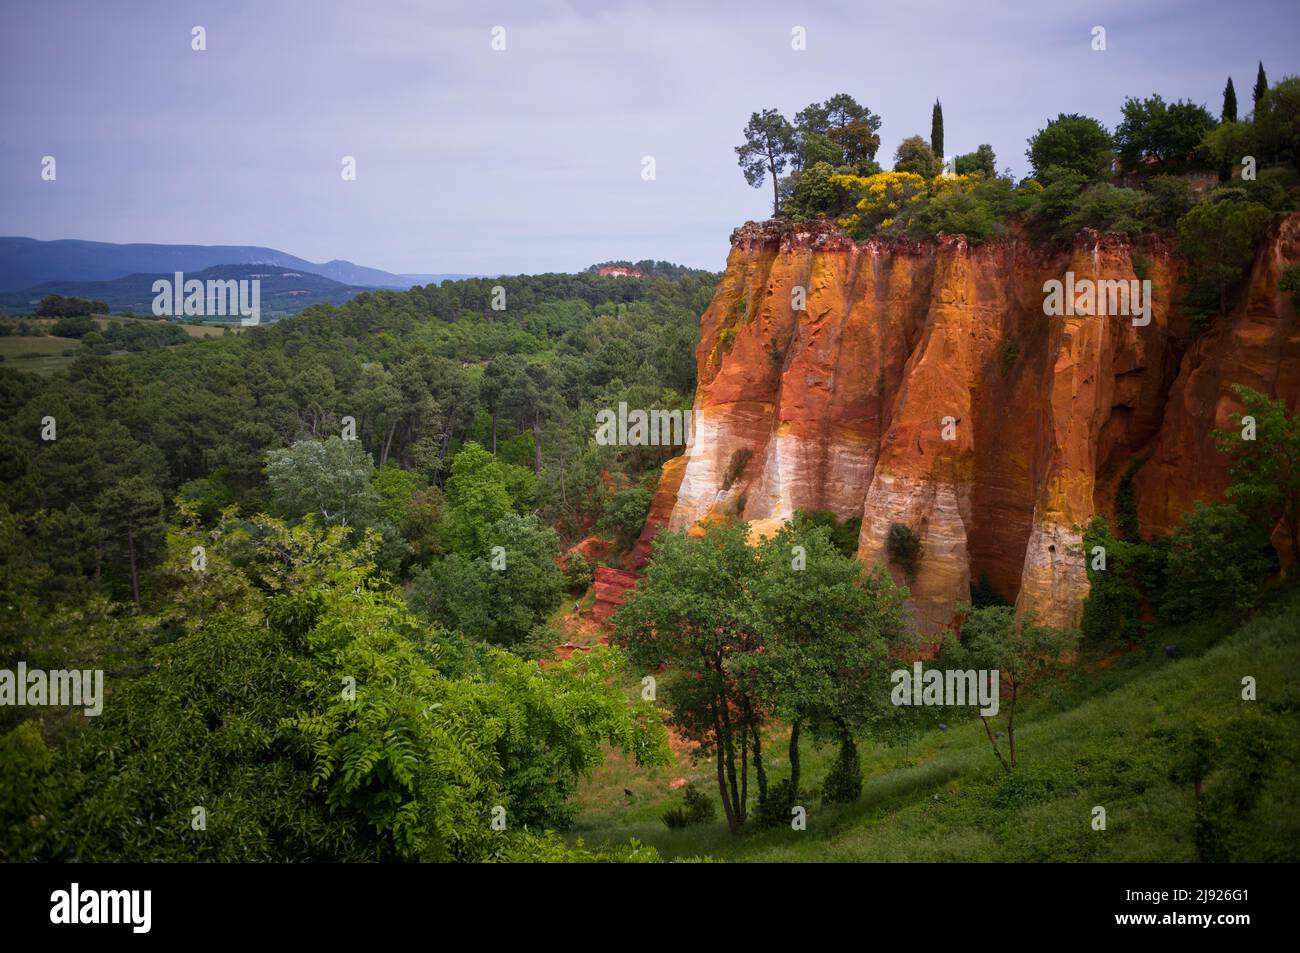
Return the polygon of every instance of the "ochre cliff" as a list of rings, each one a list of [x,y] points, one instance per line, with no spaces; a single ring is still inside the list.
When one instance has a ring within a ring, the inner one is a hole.
[[[685,455],[667,465],[634,563],[644,562],[649,540],[662,525],[680,531],[714,519],[743,518],[765,533],[801,508],[863,518],[858,554],[864,563],[888,563],[886,541],[892,522],[907,524],[922,540],[921,562],[913,580],[889,569],[910,591],[919,629],[933,634],[951,622],[954,604],[969,600],[971,581],[984,577],[999,594],[1055,625],[1076,624],[1088,586],[1079,531],[1098,512],[1113,518],[1117,484],[1134,459],[1148,458],[1133,480],[1143,532],[1168,533],[1194,501],[1219,499],[1227,483],[1226,460],[1214,449],[1212,435],[1239,407],[1229,389],[1236,382],[1285,399],[1294,410],[1300,398],[1300,329],[1290,297],[1277,289],[1281,268],[1300,258],[1300,214],[1274,221],[1253,265],[1247,291],[1234,311],[1197,339],[1179,305],[1179,261],[1165,244],[1084,233],[1069,252],[1049,252],[1012,236],[970,248],[960,235],[926,243],[853,241],[828,224],[749,223],[735,232],[725,274],[701,321],[694,435]],[[1129,316],[1046,316],[1044,282],[1080,278],[1151,280],[1151,322],[1137,327]]]

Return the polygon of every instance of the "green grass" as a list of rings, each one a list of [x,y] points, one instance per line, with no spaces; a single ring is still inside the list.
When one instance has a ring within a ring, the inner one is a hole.
[[[49,375],[66,368],[72,363],[80,343],[78,339],[51,336],[47,335],[38,337],[26,336],[0,336],[0,355],[3,365],[14,369],[44,375]],[[193,339],[216,337],[223,334],[223,325],[206,324],[181,324],[182,329]],[[110,319],[95,318],[97,325],[102,329],[112,322],[139,322],[147,320],[123,316],[114,316]],[[47,329],[54,324],[54,319],[25,318],[33,323],[45,325]],[[232,328],[233,333],[238,333],[240,329],[237,325]],[[114,356],[124,355],[127,351],[117,351]]]
[[[3,336],[0,340],[0,352],[4,365],[18,370],[45,375],[51,374],[71,364],[73,356],[64,352],[75,352],[80,343],[75,339],[49,336],[35,337]]]
[[[1256,807],[1235,822],[1241,839],[1239,860],[1300,860],[1300,788],[1296,757],[1300,739],[1300,589],[1277,593],[1249,622],[1220,619],[1160,632],[1104,670],[1086,657],[1069,679],[1025,704],[1016,722],[1020,765],[1010,781],[997,764],[978,720],[958,720],[945,732],[930,730],[903,749],[862,742],[864,793],[855,805],[822,807],[817,791],[834,758],[834,749],[802,745],[808,830],[748,830],[733,838],[726,830],[720,809],[715,824],[669,832],[659,817],[681,797],[668,786],[676,775],[694,780],[716,800],[718,796],[713,762],[692,764],[684,750],[673,767],[648,771],[613,757],[579,788],[580,815],[570,836],[595,846],[638,838],[669,858],[707,855],[733,861],[1194,861],[1192,791],[1168,779],[1172,756],[1158,734],[1200,716],[1229,716],[1252,704],[1272,720],[1285,741]],[[769,776],[774,782],[788,772],[782,726],[776,726],[764,746]],[[1256,677],[1259,701],[1241,701],[1241,678]],[[1106,808],[1107,830],[1092,830],[1093,806]],[[1181,658],[1166,658],[1163,645],[1178,644]]]

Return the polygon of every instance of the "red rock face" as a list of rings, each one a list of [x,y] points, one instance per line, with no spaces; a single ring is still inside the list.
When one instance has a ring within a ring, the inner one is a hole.
[[[627,592],[635,586],[638,579],[637,574],[608,567],[595,567],[593,585],[594,602],[591,611],[591,618],[600,623],[608,622],[610,618],[626,600]]]
[[[1154,240],[1133,245],[1116,237],[1084,234],[1069,253],[1047,253],[1021,238],[1005,238],[972,248],[959,235],[928,243],[851,241],[830,225],[750,224],[735,231],[726,271],[701,321],[695,429],[686,454],[666,466],[633,569],[647,558],[649,541],[662,525],[680,531],[717,519],[744,518],[766,533],[801,508],[863,518],[858,557],[866,563],[886,563],[890,524],[903,522],[922,538],[922,557],[914,579],[889,571],[909,589],[920,630],[934,634],[951,623],[954,605],[968,600],[972,580],[984,578],[1004,597],[1055,625],[1075,625],[1087,587],[1080,530],[1097,512],[1112,517],[1118,482],[1136,457],[1150,458],[1134,480],[1143,532],[1169,532],[1195,500],[1217,500],[1226,484],[1226,464],[1210,436],[1237,407],[1228,387],[1239,382],[1296,404],[1300,394],[1300,333],[1290,299],[1276,289],[1282,267],[1300,257],[1300,214],[1275,221],[1256,261],[1243,304],[1196,342],[1177,303],[1178,264],[1170,249]],[[1149,317],[1045,314],[1045,281],[1065,281],[1067,271],[1076,280],[1151,280]]]

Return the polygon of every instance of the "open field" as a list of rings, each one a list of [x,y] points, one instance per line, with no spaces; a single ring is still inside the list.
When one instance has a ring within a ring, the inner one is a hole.
[[[76,338],[48,336],[0,336],[0,357],[5,365],[20,370],[44,375],[51,374],[68,366],[74,358],[79,342]],[[222,336],[229,325],[199,324],[180,324],[186,334],[195,339],[203,339]],[[112,323],[154,323],[147,319],[119,316],[94,318],[101,329]],[[48,328],[54,324],[55,319],[22,318],[30,323]],[[230,332],[239,334],[240,328],[234,325]],[[115,355],[125,354],[127,351],[118,351]]]
[[[76,339],[46,336],[33,337],[2,336],[0,340],[0,352],[4,365],[19,370],[41,374],[50,374],[70,364],[73,359],[71,352],[75,352],[79,343]]]

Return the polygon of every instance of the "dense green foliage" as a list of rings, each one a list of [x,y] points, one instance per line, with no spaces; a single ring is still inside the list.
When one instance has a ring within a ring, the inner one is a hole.
[[[0,666],[103,668],[113,699],[100,720],[57,708],[26,724],[22,708],[0,710],[0,787],[6,794],[2,856],[92,859],[595,859],[542,834],[569,823],[574,785],[612,742],[651,760],[662,758],[662,733],[649,706],[629,706],[620,687],[618,651],[595,651],[546,669],[488,645],[521,647],[558,605],[565,582],[559,551],[608,516],[625,533],[645,502],[606,491],[651,477],[675,447],[598,447],[593,438],[597,407],[690,407],[698,317],[712,293],[713,276],[679,270],[674,280],[551,275],[369,294],[265,327],[115,358],[85,347],[87,339],[182,331],[173,325],[129,321],[85,334],[82,355],[50,378],[0,372],[6,422],[0,433],[0,598],[7,610],[0,636]],[[206,831],[189,826],[195,806],[206,809]],[[340,696],[345,677],[356,679],[356,698]],[[505,809],[504,831],[492,827],[496,806]],[[499,284],[506,309],[491,307]]]
[[[1268,579],[1278,571],[1278,550],[1298,552],[1296,536],[1300,533],[1300,418],[1290,413],[1283,403],[1236,384],[1233,389],[1244,409],[1232,415],[1239,429],[1215,432],[1218,449],[1229,457],[1230,484],[1226,493],[1228,503],[1196,504],[1170,537],[1145,540],[1139,535],[1131,478],[1144,460],[1136,460],[1121,480],[1116,507],[1122,533],[1117,539],[1104,517],[1095,517],[1083,533],[1083,556],[1088,569],[1090,592],[1083,609],[1082,630],[1087,640],[1134,642],[1141,638],[1156,616],[1167,623],[1182,623],[1217,613],[1248,613],[1262,599]],[[1287,542],[1275,549],[1270,540],[1275,533]]]
[[[79,297],[50,294],[42,298],[36,306],[35,315],[42,317],[73,317],[108,313],[108,305],[103,302]]]
[[[354,547],[342,525],[327,530],[257,517],[249,528],[225,522],[211,532],[191,523],[177,533],[165,575],[169,596],[155,601],[155,613],[126,623],[127,637],[146,643],[160,624],[175,628],[175,640],[149,651],[149,669],[118,687],[102,718],[51,753],[29,723],[0,744],[0,789],[14,791],[0,854],[10,859],[145,860],[425,860],[538,859],[567,852],[541,832],[568,823],[567,793],[602,757],[602,744],[614,744],[641,760],[663,760],[666,739],[650,706],[630,707],[611,680],[621,663],[616,653],[599,652],[547,669],[417,624],[375,570],[373,533]],[[198,572],[188,563],[192,543],[207,546],[207,569]]]

